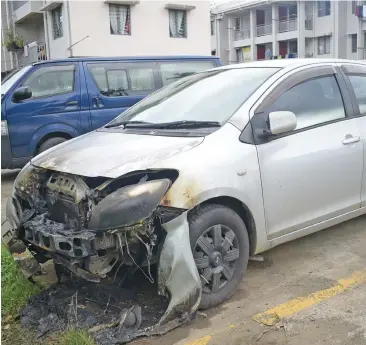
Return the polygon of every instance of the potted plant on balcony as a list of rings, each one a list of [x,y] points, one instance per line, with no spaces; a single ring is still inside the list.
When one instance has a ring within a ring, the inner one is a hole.
[[[17,51],[23,49],[24,45],[24,42],[22,38],[14,34],[12,30],[9,30],[9,31],[6,35],[4,43],[4,45],[10,53],[10,51]]]

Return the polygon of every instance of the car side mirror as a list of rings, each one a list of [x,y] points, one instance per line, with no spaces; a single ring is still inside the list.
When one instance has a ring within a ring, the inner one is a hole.
[[[32,92],[30,87],[24,86],[26,87],[21,87],[15,90],[15,91],[13,94],[13,101],[15,102],[19,102],[28,99],[32,97]]]
[[[297,123],[296,115],[292,112],[288,111],[277,111],[269,113],[269,118],[268,118],[270,130],[271,134],[274,135],[280,134],[292,131],[296,129]]]

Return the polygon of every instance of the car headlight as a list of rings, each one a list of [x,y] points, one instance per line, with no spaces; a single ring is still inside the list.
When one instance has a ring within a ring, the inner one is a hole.
[[[94,208],[88,225],[89,229],[96,230],[96,231],[103,230],[114,229],[123,226],[133,225],[139,221],[149,217],[167,191],[170,186],[171,182],[169,179],[161,179],[138,184],[132,185],[121,188],[106,197]]]

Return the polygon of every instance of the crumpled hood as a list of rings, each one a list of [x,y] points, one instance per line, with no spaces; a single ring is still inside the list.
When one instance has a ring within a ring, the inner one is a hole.
[[[132,171],[147,169],[161,166],[162,161],[191,149],[200,144],[205,139],[202,137],[174,137],[147,135],[125,134],[120,132],[104,131],[96,131],[71,140],[52,148],[37,156],[32,160],[32,164],[36,166],[62,172],[91,177],[103,176],[105,177],[116,178]]]

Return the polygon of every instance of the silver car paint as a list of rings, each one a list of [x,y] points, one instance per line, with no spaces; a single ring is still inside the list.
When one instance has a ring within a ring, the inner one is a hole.
[[[143,169],[174,168],[180,172],[180,178],[173,184],[161,204],[185,208],[192,208],[209,199],[221,196],[231,197],[239,200],[250,209],[255,222],[257,241],[256,253],[262,252],[275,244],[274,239],[291,232],[296,233],[295,238],[302,236],[301,229],[311,232],[311,227],[319,223],[321,228],[327,227],[327,219],[331,225],[337,219],[342,222],[342,213],[347,214],[358,207],[357,214],[366,213],[365,186],[366,182],[365,169],[360,165],[362,143],[343,148],[352,152],[351,156],[344,155],[344,164],[348,164],[353,178],[346,181],[352,181],[350,185],[337,186],[337,178],[345,179],[335,162],[336,153],[336,142],[328,150],[333,156],[321,151],[319,159],[329,158],[333,160],[332,170],[325,171],[318,180],[316,173],[306,174],[298,167],[294,169],[316,195],[323,182],[329,178],[330,196],[328,201],[337,198],[331,206],[324,205],[324,198],[317,203],[318,209],[316,214],[308,195],[296,210],[289,207],[285,211],[277,199],[279,193],[283,193],[284,185],[277,182],[267,193],[266,215],[263,208],[262,185],[267,186],[281,177],[268,172],[261,178],[259,160],[261,164],[272,156],[272,160],[284,153],[276,142],[272,143],[271,151],[265,152],[261,148],[241,143],[238,139],[241,131],[253,115],[253,110],[273,88],[290,75],[304,69],[325,65],[337,65],[339,61],[326,60],[306,61],[306,66],[300,59],[295,65],[290,65],[286,62],[267,62],[268,66],[281,66],[285,67],[261,86],[233,116],[228,123],[219,130],[205,138],[177,138],[145,136],[138,136],[143,144],[139,145],[132,134],[100,133],[89,134],[81,141],[62,145],[62,150],[57,147],[34,159],[33,164],[57,170],[90,176],[101,176],[116,177],[131,171]],[[285,186],[287,195],[281,201],[292,204],[291,190],[300,193],[305,189],[293,180]],[[315,146],[314,138],[318,142],[327,143],[328,135],[317,129],[317,139],[312,135],[312,131],[304,131],[306,140]],[[339,140],[350,131],[361,133],[358,129],[353,129],[352,123],[342,131],[345,123],[356,120],[341,121],[335,126]],[[131,150],[136,153],[135,148],[129,145],[138,145],[140,155],[125,165],[124,158]],[[352,194],[357,188],[356,183],[360,185],[363,178],[362,195],[359,200]],[[83,149],[83,155],[78,155],[77,159],[69,158],[69,153],[77,149]],[[103,155],[104,164],[96,163],[96,146]],[[313,212],[313,214],[294,219],[291,212],[296,211],[298,216],[301,208],[305,215]],[[305,166],[311,150],[305,151],[300,165]],[[295,134],[285,139],[296,143],[297,148],[301,148]],[[342,194],[348,187],[352,187],[345,200],[341,200]],[[290,147],[286,154],[294,157],[298,155]],[[154,154],[158,142],[160,153]],[[358,118],[358,122],[364,123],[366,118]],[[276,216],[276,211],[280,211],[281,218]],[[104,155],[111,149],[110,157]],[[113,137],[113,139],[103,139],[103,137]],[[281,174],[281,169],[277,166],[277,171]],[[330,126],[323,126],[325,131]],[[364,129],[361,137],[365,138]],[[310,159],[311,164],[318,164]],[[289,171],[285,174],[291,175]]]

